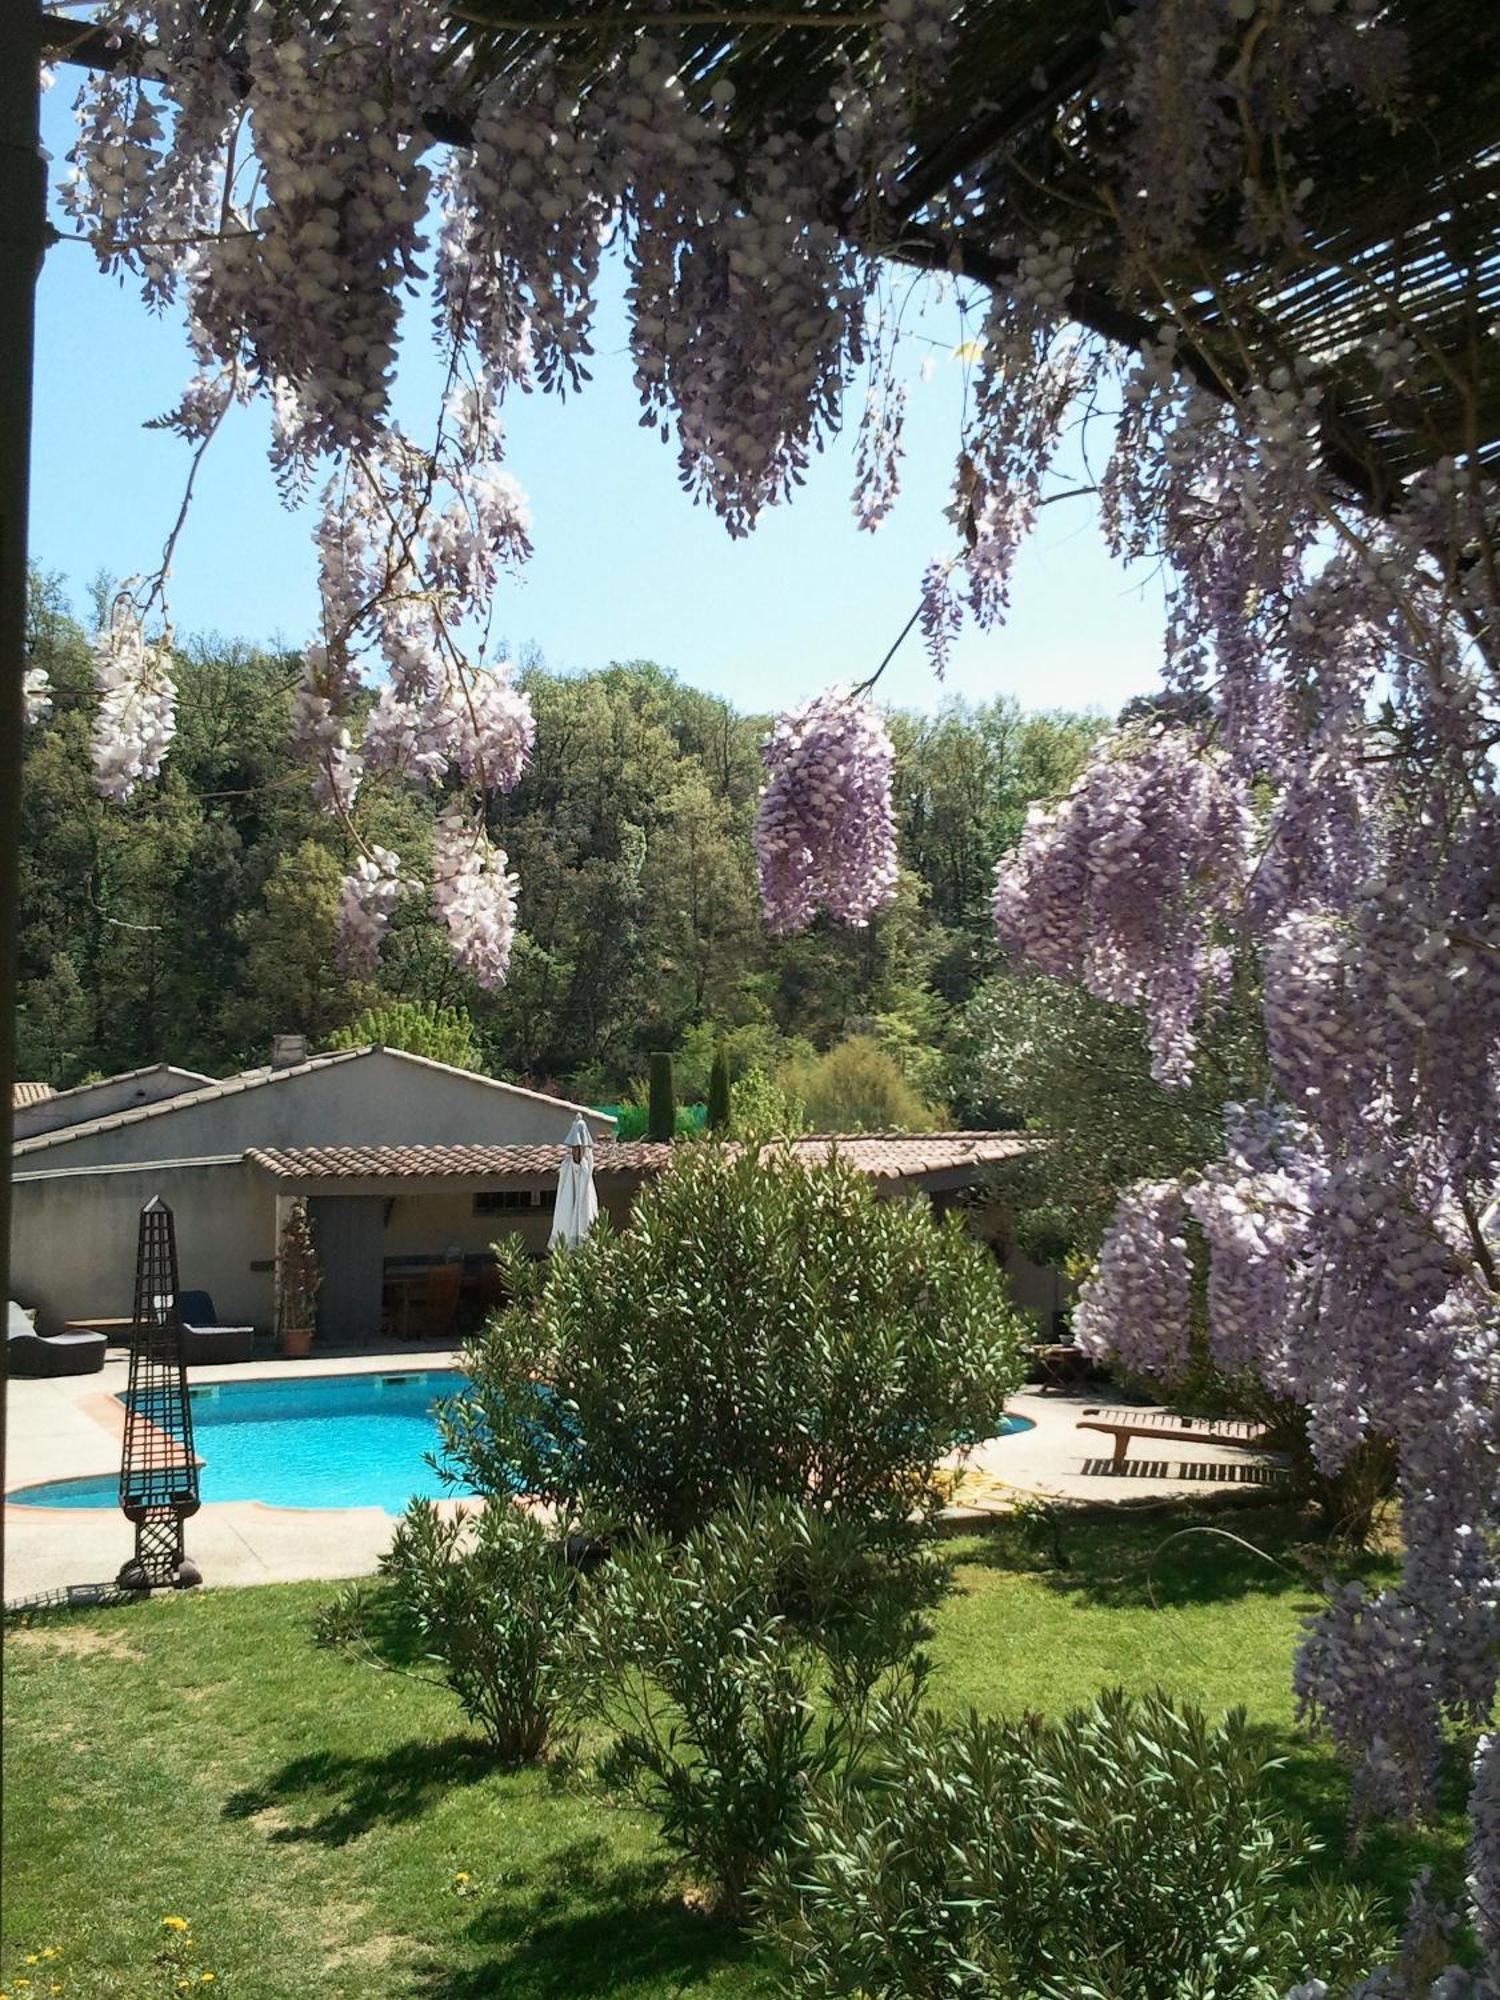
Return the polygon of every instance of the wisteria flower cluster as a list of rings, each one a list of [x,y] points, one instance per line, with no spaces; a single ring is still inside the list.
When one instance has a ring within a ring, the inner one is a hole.
[[[846,688],[836,687],[778,719],[762,752],[769,777],[757,810],[755,834],[764,918],[774,933],[803,929],[819,909],[851,925],[862,926],[895,892],[898,870],[891,788],[894,751],[883,719],[873,705]]]
[[[517,882],[508,870],[505,852],[490,841],[482,824],[455,805],[440,815],[434,830],[433,896],[437,910],[448,928],[457,963],[487,989],[503,985],[514,946]]]
[[[93,650],[99,712],[93,748],[94,778],[104,795],[121,802],[158,774],[176,730],[176,686],[171,673],[171,631],[149,640],[140,610],[128,591],[116,595],[107,625],[97,635]]]
[[[294,708],[296,736],[316,764],[322,801],[349,823],[364,772],[394,773],[431,789],[458,783],[465,827],[480,828],[485,798],[515,788],[529,759],[536,728],[530,702],[508,662],[473,661],[459,639],[462,621],[487,608],[500,571],[529,553],[529,515],[518,485],[484,459],[487,407],[476,392],[455,399],[436,452],[423,452],[392,432],[381,454],[362,454],[325,489],[319,531],[323,637],[306,651]],[[461,867],[451,832],[435,851],[431,894],[454,940],[456,959],[486,985],[502,984],[509,959],[514,897],[503,854]],[[338,920],[350,963],[369,967],[409,874],[392,858],[367,848],[342,887]],[[387,675],[356,744],[352,727],[362,692],[360,654],[368,648]],[[474,832],[462,849],[466,857],[480,850],[483,834]],[[507,885],[503,894],[468,880],[487,885],[493,876]],[[495,942],[496,922],[504,924],[504,945]],[[473,939],[462,937],[464,922],[475,924]]]
[[[1155,1077],[1168,1084],[1184,1081],[1191,1065],[1194,1020],[1207,994],[1228,970],[1228,953],[1216,937],[1216,924],[1233,909],[1248,872],[1252,815],[1229,762],[1182,730],[1160,725],[1142,736],[1105,742],[1058,809],[1034,811],[1017,849],[998,869],[993,912],[1002,941],[1044,973],[1081,980],[1101,999],[1147,1007]]]
[[[52,690],[45,668],[29,667],[24,670],[22,688],[23,716],[26,725],[31,726],[43,722],[52,711]]]
[[[1173,1182],[1140,1183],[1122,1198],[1108,1242],[1091,1279],[1083,1286],[1074,1316],[1075,1337],[1087,1353],[1101,1358],[1110,1354],[1126,1366],[1152,1373],[1180,1374],[1187,1364],[1190,1321],[1190,1269],[1182,1192]]]

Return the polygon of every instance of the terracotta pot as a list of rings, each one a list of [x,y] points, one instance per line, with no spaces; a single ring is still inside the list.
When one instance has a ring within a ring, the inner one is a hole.
[[[282,1355],[288,1358],[303,1358],[309,1354],[313,1337],[313,1331],[310,1327],[301,1329],[282,1329],[279,1338],[279,1348]]]

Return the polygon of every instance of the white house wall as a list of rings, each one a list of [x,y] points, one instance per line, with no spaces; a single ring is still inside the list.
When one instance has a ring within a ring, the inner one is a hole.
[[[72,1125],[80,1124],[198,1090],[211,1080],[203,1075],[164,1064],[59,1093],[28,1106],[16,1107],[13,1116],[13,1138],[19,1140]]]
[[[410,1061],[382,1049],[368,1054],[172,1109],[103,1131],[65,1139],[17,1159],[17,1170],[198,1158],[240,1153],[250,1147],[317,1147],[359,1145],[562,1143],[576,1115],[576,1108],[535,1094],[504,1089],[434,1064]],[[606,1119],[594,1121],[601,1137],[611,1129]]]
[[[235,1160],[160,1164],[141,1171],[18,1174],[12,1194],[12,1297],[38,1309],[42,1331],[56,1331],[67,1318],[127,1316],[131,1313],[140,1210],[155,1195],[174,1210],[181,1287],[210,1291],[222,1322],[271,1329],[274,1319],[275,1184],[246,1164]]]
[[[385,1256],[392,1259],[441,1255],[454,1248],[467,1256],[487,1253],[499,1238],[519,1235],[533,1254],[540,1255],[546,1250],[554,1217],[551,1208],[536,1208],[481,1215],[474,1214],[475,1193],[472,1187],[448,1190],[427,1188],[394,1194],[385,1229]],[[600,1205],[621,1228],[628,1218],[631,1195],[600,1191]],[[328,1182],[321,1192],[336,1193],[338,1185]]]

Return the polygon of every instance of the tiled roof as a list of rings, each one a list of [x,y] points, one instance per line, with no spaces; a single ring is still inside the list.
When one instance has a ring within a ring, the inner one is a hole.
[[[491,1146],[338,1146],[323,1148],[253,1148],[245,1157],[281,1180],[455,1178],[553,1179],[557,1174],[563,1147],[553,1143]],[[793,1149],[802,1158],[822,1158],[833,1149],[870,1177],[887,1181],[923,1178],[997,1164],[1030,1151],[1035,1141],[1017,1132],[955,1132],[951,1133],[808,1135],[793,1141]],[[593,1150],[594,1171],[598,1178],[635,1177],[661,1172],[673,1156],[673,1147],[664,1143],[596,1141]]]
[[[950,1172],[969,1167],[995,1165],[1034,1151],[1035,1141],[1030,1135],[1013,1131],[959,1132],[908,1134],[890,1133],[811,1135],[795,1140],[794,1148],[801,1156],[823,1157],[831,1146],[861,1170],[876,1179],[896,1179]]]
[[[209,1080],[204,1087],[79,1123],[40,1133],[17,1143],[15,1153],[27,1153],[231,1096],[249,1090],[279,1084],[317,1070],[383,1053],[463,1078],[473,1084],[544,1102],[561,1109],[584,1113],[596,1119],[604,1115],[583,1106],[493,1078],[376,1044],[324,1053],[278,1069],[266,1067],[249,1070],[222,1080]]]
[[[12,1104],[14,1109],[24,1108],[44,1101],[56,1095],[55,1088],[49,1084],[37,1081],[15,1081],[12,1087]]]

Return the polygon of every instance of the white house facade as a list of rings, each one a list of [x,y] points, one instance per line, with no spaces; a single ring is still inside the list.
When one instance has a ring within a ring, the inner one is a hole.
[[[605,1113],[406,1053],[371,1045],[218,1080],[122,1078],[46,1100],[47,1111],[71,1098],[84,1117],[21,1137],[13,1150],[12,1291],[53,1332],[64,1320],[128,1316],[140,1208],[155,1195],[174,1209],[182,1287],[210,1293],[221,1320],[270,1331],[274,1322],[276,1241],[292,1193],[252,1156],[258,1150],[385,1146],[558,1147],[581,1112],[598,1140],[613,1132]],[[308,1195],[324,1264],[321,1330],[351,1341],[377,1333],[389,1321],[392,1284],[401,1277],[453,1259],[482,1262],[496,1205],[470,1198],[461,1232],[452,1199],[424,1202],[414,1186],[400,1199],[329,1189]],[[168,1093],[132,1099],[130,1085],[149,1079]]]

